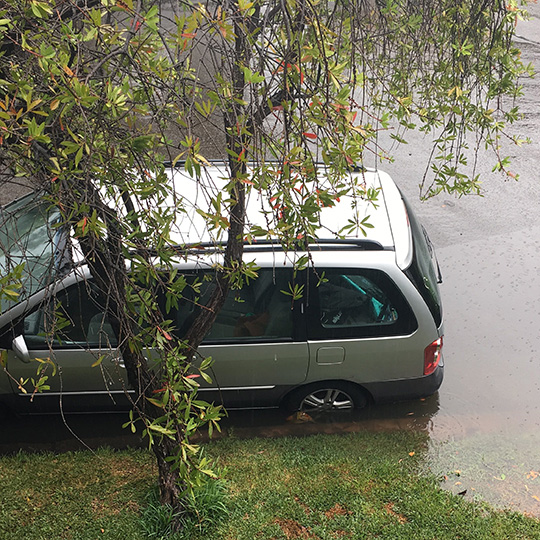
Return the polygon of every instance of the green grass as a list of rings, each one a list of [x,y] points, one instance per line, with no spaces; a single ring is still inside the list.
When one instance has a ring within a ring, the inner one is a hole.
[[[114,539],[135,540],[144,538],[139,516],[146,502],[146,494],[154,482],[155,468],[150,455],[141,451],[116,452],[104,450],[95,453],[81,452],[62,454],[19,454],[13,457],[0,458],[0,540],[59,540]]]
[[[304,438],[238,440],[230,438],[206,444],[206,453],[217,461],[218,467],[226,469],[226,493],[223,499],[228,511],[226,518],[219,521],[205,535],[191,527],[186,538],[211,540],[370,539],[414,540],[499,539],[540,539],[540,521],[517,513],[495,511],[485,505],[470,502],[439,489],[436,478],[419,474],[424,464],[426,440],[423,435],[405,432],[391,433],[365,433],[338,435],[316,435]],[[143,451],[116,452],[103,450],[93,454],[86,452],[58,455],[20,455],[0,458],[0,536],[1,540],[111,539],[134,540],[148,537],[144,524],[148,524],[148,496],[155,484],[155,469],[151,455]]]

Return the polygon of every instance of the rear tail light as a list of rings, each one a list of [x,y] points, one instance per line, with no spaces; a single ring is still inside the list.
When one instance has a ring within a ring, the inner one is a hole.
[[[440,337],[427,346],[424,352],[424,375],[429,375],[434,372],[438,365],[441,358],[442,352],[443,339],[444,338]]]

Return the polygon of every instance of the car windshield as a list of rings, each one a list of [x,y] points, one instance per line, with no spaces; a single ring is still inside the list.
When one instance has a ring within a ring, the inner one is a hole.
[[[0,296],[0,313],[5,311],[15,304],[27,298],[32,294],[50,283],[61,266],[60,261],[65,261],[65,238],[59,226],[61,220],[60,211],[36,193],[32,193],[0,209],[0,277],[6,276],[22,263],[21,287],[17,298],[8,297],[4,295]]]

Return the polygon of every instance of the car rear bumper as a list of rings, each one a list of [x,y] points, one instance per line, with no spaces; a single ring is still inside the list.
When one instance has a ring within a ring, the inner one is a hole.
[[[396,401],[402,401],[426,397],[432,395],[438,390],[442,383],[444,375],[444,367],[441,363],[432,374],[423,377],[365,384],[362,385],[372,396],[375,403],[380,403]]]

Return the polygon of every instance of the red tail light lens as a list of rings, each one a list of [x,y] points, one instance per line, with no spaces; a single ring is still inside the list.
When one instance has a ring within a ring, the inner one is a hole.
[[[434,372],[438,365],[442,354],[443,339],[444,338],[440,337],[427,346],[424,352],[424,375],[429,375]]]

